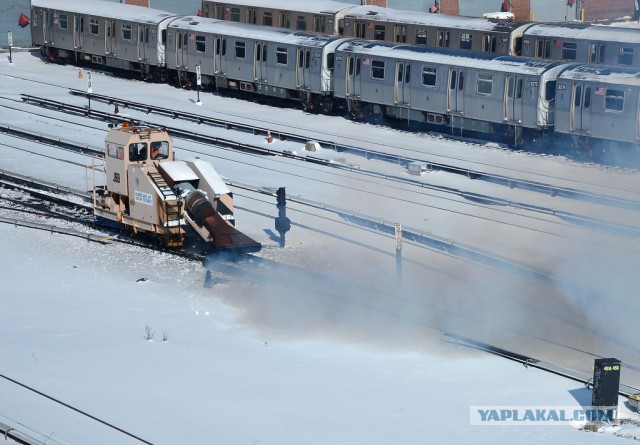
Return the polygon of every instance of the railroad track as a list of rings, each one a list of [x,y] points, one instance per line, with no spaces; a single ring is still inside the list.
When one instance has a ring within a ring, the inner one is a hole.
[[[147,114],[151,113],[198,123],[266,136],[269,130],[273,136],[281,139],[305,143],[311,140],[319,142],[323,148],[332,149],[338,152],[350,153],[370,159],[375,159],[406,166],[415,162],[424,163],[428,171],[441,171],[512,188],[516,188],[554,196],[562,197],[620,208],[640,211],[640,202],[608,195],[592,193],[573,188],[556,186],[552,184],[487,173],[481,171],[458,167],[454,165],[427,161],[419,158],[402,156],[364,148],[341,144],[335,141],[320,140],[307,134],[290,133],[255,125],[249,125],[165,108],[103,95],[88,94],[83,91],[70,89],[70,93],[75,96],[88,97],[112,105],[117,103],[126,108],[136,109]],[[245,144],[229,139],[203,135],[176,127],[171,127],[147,121],[139,121],[139,123],[166,127],[169,132],[180,137],[197,141],[255,153],[278,156],[285,156],[302,161],[315,163],[338,168],[350,168],[312,155],[301,156],[251,144]],[[115,123],[126,120],[116,114],[93,110],[89,110],[83,106],[73,105],[40,97],[22,94],[23,101],[45,107],[96,118]],[[427,186],[420,181],[368,171],[369,174],[376,174],[422,186]],[[476,196],[472,193],[467,193],[471,199],[492,199],[485,196]],[[504,206],[505,202],[495,202]]]
[[[513,208],[553,216],[586,228],[633,239],[640,237],[640,228],[629,224],[615,223],[569,211],[560,210],[546,206],[533,205],[526,203],[434,184],[428,184],[420,180],[401,176],[387,174],[339,163],[333,163],[325,159],[316,158],[312,156],[301,156],[250,144],[245,144],[171,127],[170,132],[175,135],[202,143],[264,155],[283,156],[336,169],[349,171],[361,175],[379,178],[413,186],[423,189],[456,195],[466,200],[484,205]],[[22,130],[4,125],[0,130],[17,137],[29,138],[53,145],[75,150],[81,153],[101,154],[101,150],[58,138],[50,138],[40,133]],[[581,192],[567,197],[616,207],[640,211],[640,202]],[[90,111],[85,108],[44,99],[28,96],[30,101],[44,107],[57,109],[69,113],[81,113],[88,116]],[[100,112],[112,120],[117,121],[119,117],[106,113]],[[160,126],[156,123],[144,123],[149,125]],[[253,127],[253,133],[261,132]],[[551,195],[556,195],[552,188]]]

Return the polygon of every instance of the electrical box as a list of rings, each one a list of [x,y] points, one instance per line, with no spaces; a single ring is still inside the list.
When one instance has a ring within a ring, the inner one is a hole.
[[[594,368],[592,400],[593,407],[618,407],[618,396],[620,377],[621,362],[613,358],[602,358],[600,359],[595,359]]]

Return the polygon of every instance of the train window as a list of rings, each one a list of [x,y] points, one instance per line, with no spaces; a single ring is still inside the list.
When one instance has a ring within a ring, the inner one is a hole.
[[[576,43],[572,43],[564,42],[562,45],[562,59],[565,60],[576,60],[577,54],[577,45]]]
[[[582,87],[580,86],[576,86],[574,97],[574,107],[580,107],[582,99]]]
[[[161,42],[164,46],[166,43],[167,31],[165,28],[164,30],[162,30],[161,38]]]
[[[590,62],[598,64],[600,63],[604,63],[604,59],[605,45],[600,43],[591,43],[590,48]]]
[[[354,67],[355,63],[354,62],[354,58],[350,57],[348,60],[348,73],[351,77],[354,73]]]
[[[257,44],[256,47],[255,56],[255,60],[258,62],[260,62],[262,57],[262,46],[261,44]]]
[[[344,19],[340,19],[338,23],[338,31],[339,35],[344,35],[345,22]]]
[[[374,32],[374,40],[379,40],[384,41],[385,39],[385,26],[383,25],[375,25]]]
[[[400,43],[406,43],[407,39],[406,34],[406,26],[404,25],[396,25],[395,28],[395,42]]]
[[[95,35],[99,35],[99,23],[97,19],[90,19],[90,24],[89,28],[90,34]]]
[[[58,25],[59,29],[68,29],[68,15],[66,14],[60,14],[58,18],[57,17],[58,22]]]
[[[366,28],[364,23],[362,22],[357,22],[355,23],[356,27],[356,35],[354,35],[358,38],[365,38],[365,30]]]
[[[618,53],[618,64],[621,65],[632,65],[633,57],[633,48],[630,48],[620,47]]]
[[[404,76],[404,64],[400,63],[399,62],[398,66],[397,80],[399,83],[403,81],[402,80]]]
[[[309,50],[307,50],[305,56],[305,68],[308,69],[310,68],[310,65],[311,55]]]
[[[182,36],[183,42],[183,46],[184,48],[188,48],[188,40],[191,34],[192,33],[187,33],[185,32]]]
[[[493,76],[488,74],[478,74],[477,76],[476,93],[482,95],[491,95],[492,92]]]
[[[509,98],[513,98],[514,93],[514,89],[515,81],[513,77],[509,77],[508,79],[507,88],[507,97]]]
[[[110,144],[107,144],[107,152],[109,157],[112,158],[122,160],[124,159],[124,147]]]
[[[280,47],[276,47],[276,60],[277,64],[281,64],[286,65],[288,62],[288,55],[287,48]]]
[[[231,21],[238,22],[240,22],[240,8],[231,8]]]
[[[219,5],[219,4],[215,6],[215,18],[220,20],[224,20],[225,19],[224,12],[224,5]]]
[[[438,30],[438,47],[449,47],[449,42],[450,32],[445,30]]]
[[[404,82],[408,84],[410,81],[411,65],[406,64],[408,65],[406,65],[405,73],[405,77]]]
[[[623,111],[624,101],[624,91],[620,90],[607,89],[605,97],[605,110],[610,111]]]
[[[266,26],[273,26],[273,20],[272,13],[270,12],[264,12],[263,15],[263,25]]]
[[[373,60],[371,63],[371,77],[372,79],[376,79],[383,80],[385,76],[385,63],[386,62],[382,61]]]
[[[450,74],[450,90],[452,90],[452,91],[456,89],[457,73],[454,69]]]
[[[424,67],[422,69],[422,85],[426,86],[435,87],[436,83],[437,76],[437,72],[436,68]]]
[[[132,35],[132,29],[131,25],[126,24],[122,24],[122,40],[129,41],[131,41]]]
[[[245,42],[242,42],[236,41],[234,46],[235,50],[235,58],[238,59],[244,59],[246,50],[245,46]]]
[[[459,76],[458,83],[458,90],[461,91],[464,89],[464,72],[460,72],[458,78]]]
[[[138,161],[147,159],[147,143],[134,143],[129,145],[129,161]]]
[[[291,20],[291,18],[290,13],[281,10],[280,15],[280,21],[279,26],[283,28],[290,28]]]
[[[557,81],[547,81],[545,85],[545,98],[547,101],[551,101],[555,98],[556,82]]]
[[[247,11],[247,23],[252,24],[257,24],[257,13],[255,8],[248,8]]]
[[[296,29],[299,30],[306,30],[306,21],[305,16],[301,15],[298,15],[297,18],[297,22]]]
[[[420,29],[420,28],[416,30],[415,44],[421,44],[426,45],[427,43],[427,30],[425,29]]]
[[[460,44],[459,48],[461,49],[470,50],[472,49],[472,35],[469,33],[462,33],[460,36]]]
[[[590,107],[591,97],[591,87],[587,86],[586,88],[585,86],[584,99],[584,108],[588,108]]]
[[[267,44],[263,44],[262,51],[262,61],[266,62],[267,60],[267,48],[268,48]]]
[[[326,18],[323,16],[315,16],[314,23],[314,31],[317,32],[321,33],[325,33],[325,24]]]
[[[196,51],[202,53],[206,52],[206,37],[204,36],[197,35],[195,39],[196,43]]]
[[[150,143],[151,151],[151,159],[167,159],[169,156],[169,143],[166,141],[156,141]]]
[[[334,67],[334,62],[335,64],[334,58],[335,60],[335,55],[334,53],[331,53],[327,54],[327,68],[331,71],[333,71]]]
[[[523,79],[518,79],[516,83],[516,98],[518,99],[522,98],[523,84]]]
[[[496,35],[492,34],[485,34],[483,37],[483,51],[485,52],[494,53],[496,50],[496,39],[497,41]]]

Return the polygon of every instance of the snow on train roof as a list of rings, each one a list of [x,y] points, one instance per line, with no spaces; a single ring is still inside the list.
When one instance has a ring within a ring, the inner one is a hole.
[[[169,12],[143,7],[123,4],[98,0],[31,0],[32,7],[40,7],[60,11],[84,14],[118,20],[124,20],[137,21],[147,23],[157,23],[161,22],[167,18],[177,16]]]
[[[640,43],[640,31],[636,28],[628,28],[615,26],[596,26],[580,23],[561,24],[560,25],[548,24],[535,24],[525,31],[525,36],[542,36],[591,40],[618,41],[632,43]]]
[[[210,4],[217,3],[223,4],[226,6],[235,6],[233,5],[264,8],[296,11],[310,13],[330,13],[334,14],[340,11],[354,7],[354,5],[335,1],[325,0],[302,1],[298,0],[222,0],[218,1],[212,0],[205,1]]]
[[[461,67],[474,67],[482,69],[503,71],[507,70],[511,73],[538,75],[553,67],[560,66],[562,62],[511,56],[498,56],[482,53],[474,53],[462,50],[445,50],[437,48],[421,47],[406,45],[399,45],[361,41],[357,40],[345,42],[338,46],[337,50],[376,57],[383,57],[387,58],[439,64]]]
[[[341,39],[339,36],[324,36],[281,28],[267,27],[193,16],[186,16],[177,19],[171,22],[168,27],[170,29],[179,29],[196,32],[207,33],[221,33],[225,35],[272,42],[322,47],[330,42]]]
[[[486,31],[511,31],[523,26],[529,26],[528,22],[494,20],[474,17],[470,17],[436,14],[425,12],[398,10],[370,5],[353,7],[346,15],[347,18],[362,19],[370,19],[402,23],[432,26],[440,26],[448,28],[455,28]]]
[[[562,72],[559,78],[563,79],[578,80],[588,80],[597,82],[601,82],[605,84],[620,84],[634,86],[640,86],[640,69],[631,67],[588,65],[581,65]]]

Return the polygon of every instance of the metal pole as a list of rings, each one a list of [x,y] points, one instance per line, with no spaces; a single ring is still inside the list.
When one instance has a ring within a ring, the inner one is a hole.
[[[402,253],[401,255],[402,249],[402,228],[401,224],[397,223],[395,225],[396,255],[396,267],[397,283],[398,285],[402,283]]]
[[[9,46],[10,54],[9,58],[9,62],[10,64],[14,63],[12,61],[12,48],[13,47]]]

